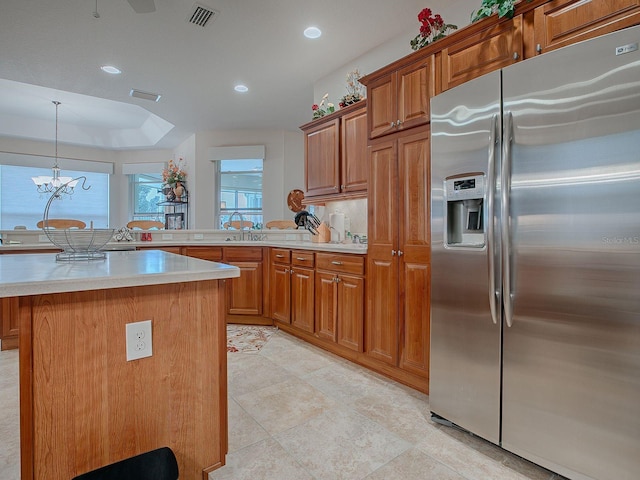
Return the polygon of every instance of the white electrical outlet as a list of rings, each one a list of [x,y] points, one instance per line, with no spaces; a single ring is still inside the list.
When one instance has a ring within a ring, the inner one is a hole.
[[[194,234],[194,240],[200,240],[204,239],[204,234],[200,233],[201,234]]]
[[[126,347],[127,361],[129,361],[152,356],[152,331],[151,320],[142,321],[126,324]]]

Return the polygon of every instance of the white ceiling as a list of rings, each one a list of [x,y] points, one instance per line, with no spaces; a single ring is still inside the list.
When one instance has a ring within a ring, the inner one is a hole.
[[[173,148],[195,132],[230,129],[267,128],[292,130],[309,121],[314,82],[377,46],[406,32],[418,31],[417,13],[425,6],[423,0],[205,0],[197,2],[220,13],[205,29],[186,22],[195,0],[155,0],[156,12],[136,14],[126,0],[97,0],[99,18],[94,18],[96,0],[0,0],[0,135],[49,140],[54,139],[55,99],[60,101],[59,141],[115,149],[138,148]],[[158,103],[129,97],[132,88],[163,95]],[[324,33],[319,40],[310,40],[302,36],[302,31],[309,25],[317,25]],[[123,73],[114,77],[103,72],[98,67],[106,64],[118,66]],[[237,82],[249,86],[249,93],[239,94],[232,89]],[[447,0],[431,0],[429,6],[436,10],[438,5],[446,6]]]

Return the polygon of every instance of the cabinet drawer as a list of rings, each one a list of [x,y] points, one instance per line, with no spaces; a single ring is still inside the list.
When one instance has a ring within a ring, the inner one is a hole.
[[[274,263],[278,263],[291,264],[291,251],[288,249],[275,248],[271,248],[270,254],[271,262]]]
[[[358,275],[364,275],[364,267],[365,257],[360,255],[350,255],[326,253],[316,253],[316,265],[317,269],[328,270],[343,273],[350,273]]]
[[[222,247],[214,247],[200,246],[192,247],[186,246],[188,247],[184,247],[184,254],[188,256],[205,260],[218,262],[222,260],[223,256]]]
[[[240,247],[223,247],[223,257],[225,261],[262,261],[262,247],[246,247],[242,246]]]
[[[314,267],[314,253],[307,251],[292,251],[291,256],[291,263],[297,266]]]

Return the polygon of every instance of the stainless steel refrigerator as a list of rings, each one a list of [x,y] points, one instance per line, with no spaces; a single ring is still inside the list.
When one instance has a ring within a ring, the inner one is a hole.
[[[640,27],[634,27],[536,57],[481,77],[431,99],[432,156],[432,252],[430,406],[435,418],[447,420],[510,451],[572,479],[633,480],[640,478],[640,49]]]

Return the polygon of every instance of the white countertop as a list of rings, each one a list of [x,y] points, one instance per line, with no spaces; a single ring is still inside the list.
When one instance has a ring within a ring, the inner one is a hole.
[[[238,267],[155,250],[142,250],[140,251],[119,251],[107,252],[106,259],[100,260],[65,262],[57,262],[54,254],[8,254],[0,255],[0,298],[43,294],[105,289],[240,277],[240,271]]]

